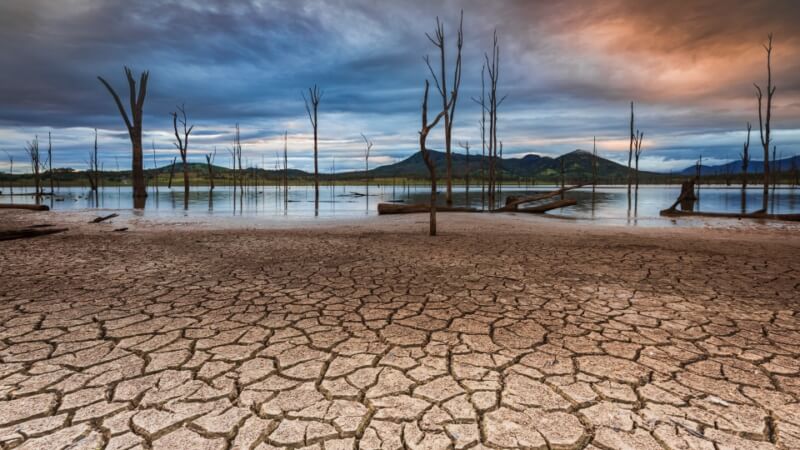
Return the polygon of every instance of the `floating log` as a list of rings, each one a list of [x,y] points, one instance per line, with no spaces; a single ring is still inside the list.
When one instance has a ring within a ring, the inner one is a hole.
[[[378,203],[378,215],[397,214],[424,213],[430,212],[430,205],[422,203],[414,204],[404,204]],[[458,207],[436,206],[436,212],[481,212],[478,209],[465,207]]]
[[[118,217],[118,214],[114,213],[113,213],[106,216],[101,216],[97,217],[88,223],[99,223],[112,218]]]
[[[506,198],[506,205],[500,208],[493,210],[493,212],[505,212],[516,211],[519,205],[542,200],[560,195],[568,191],[586,186],[588,184],[581,184],[567,187],[546,193],[528,196],[516,197],[511,196]]]
[[[50,208],[46,205],[24,204],[0,204],[0,209],[17,209],[37,211],[48,211]]]
[[[0,231],[0,241],[30,238],[63,232],[69,230],[66,228],[23,228],[25,229],[7,230]]]
[[[800,214],[768,214],[762,211],[759,211],[751,213],[732,213],[710,212],[680,211],[676,209],[667,209],[660,211],[660,216],[671,217],[696,217],[719,218],[752,219],[774,220],[791,221],[800,221]]]
[[[520,208],[515,211],[520,212],[539,214],[542,214],[548,211],[565,207],[577,205],[577,199],[565,199],[563,200],[558,200],[548,203],[536,206],[524,208]]]

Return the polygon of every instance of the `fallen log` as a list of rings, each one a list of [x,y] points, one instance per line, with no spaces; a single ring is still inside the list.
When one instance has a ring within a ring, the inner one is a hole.
[[[500,208],[493,210],[493,212],[503,212],[516,211],[519,205],[542,200],[558,196],[568,191],[586,186],[588,184],[581,184],[567,187],[546,193],[528,196],[517,197],[511,196],[506,199],[506,205]]]
[[[732,213],[708,212],[680,211],[676,209],[667,209],[660,211],[660,216],[671,217],[697,217],[720,218],[751,219],[777,220],[788,221],[800,221],[800,214],[769,214],[762,211],[758,211],[753,213]]]
[[[519,212],[541,214],[551,210],[577,205],[577,199],[565,199],[563,200],[558,200],[548,203],[536,206],[524,208],[519,208],[515,211]]]
[[[17,209],[39,211],[48,211],[50,208],[46,205],[24,204],[0,204],[0,209]]]
[[[97,217],[88,223],[99,223],[112,218],[118,217],[118,214],[114,213],[113,213],[106,216],[101,216]]]
[[[0,241],[30,238],[63,232],[67,231],[67,228],[23,228],[25,229],[7,230],[0,231]]]
[[[422,213],[430,212],[430,205],[421,203],[415,204],[404,204],[378,203],[378,215],[399,214]],[[481,212],[478,209],[465,207],[458,207],[436,206],[436,212]]]

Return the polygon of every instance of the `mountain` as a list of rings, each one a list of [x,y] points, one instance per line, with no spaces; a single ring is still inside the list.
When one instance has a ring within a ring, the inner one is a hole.
[[[742,169],[742,160],[738,160],[716,166],[701,165],[701,175],[707,176],[733,174],[736,175],[740,174]],[[796,155],[791,157],[770,162],[770,166],[771,170],[776,170],[780,172],[790,172],[796,168],[800,169],[800,155]],[[763,173],[763,160],[750,160],[748,167],[748,174],[758,174]],[[681,175],[694,176],[696,173],[696,166],[690,166],[677,173]]]
[[[578,179],[589,180],[592,175],[592,153],[582,150],[576,150],[555,158],[530,154],[520,158],[498,158],[497,165],[503,179],[532,178],[544,180],[556,180],[560,175],[560,168],[563,160],[566,177],[572,180]],[[420,152],[418,152],[399,162],[375,168],[369,171],[370,177],[375,178],[408,177],[423,178],[428,177],[428,171]],[[598,156],[598,177],[603,180],[620,179],[627,176],[627,167]],[[460,153],[452,153],[453,176],[462,179],[467,171],[467,155]],[[478,155],[469,155],[469,176],[480,176],[482,161],[487,169],[489,158]],[[442,179],[446,172],[445,152],[429,150],[435,165],[437,176]],[[640,176],[654,177],[660,174],[640,172]],[[351,172],[357,176],[360,172]]]

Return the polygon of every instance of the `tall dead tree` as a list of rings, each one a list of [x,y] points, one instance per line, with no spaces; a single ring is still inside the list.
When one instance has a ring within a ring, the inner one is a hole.
[[[426,143],[428,135],[432,129],[436,126],[446,113],[448,109],[448,105],[444,105],[444,108],[436,116],[432,122],[428,123],[428,103],[429,83],[426,79],[421,115],[422,115],[421,124],[419,135],[420,150],[430,175],[431,190],[429,232],[430,236],[436,236],[436,213],[437,191],[437,183],[435,163],[432,158],[430,151],[426,148]]]
[[[482,66],[481,75],[481,94],[480,99],[472,98],[472,100],[481,106],[481,121],[479,122],[481,135],[482,149],[480,164],[481,184],[481,208],[485,210],[485,197],[486,185],[485,181],[486,151],[486,111],[485,78],[486,66],[485,62]]]
[[[130,68],[125,67],[124,71],[128,82],[131,112],[129,116],[116,92],[104,78],[98,77],[99,81],[104,85],[112,96],[115,102],[127,128],[132,145],[132,162],[133,194],[135,207],[144,207],[144,200],[147,196],[146,184],[144,176],[143,163],[142,132],[143,106],[145,100],[149,75],[149,70],[141,73],[137,92],[137,85]]]
[[[746,140],[743,145],[743,151],[739,154],[742,162],[742,196],[746,195],[748,168],[750,160],[750,155],[749,151],[751,131],[751,125],[748,121],[747,126],[747,135]]]
[[[318,158],[318,107],[323,93],[315,84],[313,87],[308,89],[309,96],[306,99],[305,93],[302,94],[309,119],[313,129],[314,137],[314,174],[315,196],[315,211],[317,211],[319,206],[319,181]]]
[[[632,172],[632,161],[634,150],[634,143],[636,136],[634,133],[634,103],[632,100],[631,105],[630,128],[629,157],[628,160],[627,186],[629,197],[631,189],[633,173]]]
[[[367,198],[369,195],[369,165],[368,163],[371,150],[373,146],[373,142],[368,139],[362,132],[361,135],[365,143],[365,171],[364,173],[366,186],[366,190]],[[368,205],[368,199],[367,202]]]
[[[776,87],[772,85],[771,72],[771,57],[773,36],[770,32],[768,36],[768,43],[763,46],[767,55],[767,70],[768,74],[767,87],[766,112],[764,113],[762,109],[762,101],[763,95],[762,90],[758,84],[754,84],[758,103],[759,116],[760,136],[764,154],[764,170],[763,189],[762,208],[766,209],[768,205],[769,189],[769,178],[770,174],[769,153],[771,125],[771,118],[772,102]]]
[[[498,141],[497,140],[497,114],[498,108],[505,98],[498,99],[497,94],[497,86],[499,78],[499,64],[500,52],[496,30],[493,36],[493,43],[491,60],[488,54],[485,54],[485,64],[490,83],[488,97],[489,129],[488,151],[489,159],[489,176],[488,197],[490,209],[494,209],[496,205]]]
[[[41,158],[39,146],[38,136],[36,136],[33,141],[29,141],[26,146],[25,150],[29,157],[31,162],[31,167],[34,178],[35,191],[35,195],[38,200],[42,193],[40,176],[41,166]]]
[[[457,38],[457,54],[453,77],[453,87],[449,92],[447,86],[446,53],[444,24],[436,17],[436,29],[433,36],[426,34],[429,40],[439,49],[440,57],[440,73],[438,78],[431,64],[428,55],[424,58],[441,97],[444,112],[445,153],[446,171],[446,205],[452,205],[452,129],[461,78],[463,35],[463,11],[462,9]]]
[[[288,180],[288,130],[285,130],[284,137],[284,142],[283,165],[283,187],[284,201],[285,205],[288,205],[288,193],[289,189]]]
[[[174,133],[176,140],[174,144],[178,150],[182,161],[184,184],[184,203],[187,204],[190,190],[189,181],[188,149],[190,133],[192,132],[194,125],[189,126],[187,122],[187,118],[184,104],[176,108],[178,111],[172,113]],[[179,123],[182,128],[179,130]]]
[[[643,132],[637,131],[635,137],[634,145],[635,159],[635,180],[636,190],[638,191],[640,181],[639,164],[639,160],[642,150]]]
[[[48,175],[50,186],[50,196],[54,195],[54,178],[53,180],[54,175],[52,165],[53,160],[52,155],[52,143],[51,132],[48,132],[48,153],[47,157],[48,169]]]
[[[209,180],[210,191],[213,191],[215,187],[213,167],[217,152],[217,149],[215,145],[213,152],[205,155],[207,163],[207,167]]]

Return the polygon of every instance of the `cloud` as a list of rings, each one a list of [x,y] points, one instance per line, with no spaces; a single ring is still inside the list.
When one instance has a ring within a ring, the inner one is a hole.
[[[645,133],[654,168],[696,158],[700,153],[723,160],[737,156],[746,122],[758,122],[752,82],[765,83],[765,55],[761,46],[768,32],[775,32],[774,77],[778,86],[775,109],[776,143],[788,153],[800,151],[797,122],[800,117],[800,33],[796,25],[800,4],[791,0],[729,2],[722,0],[664,2],[652,0],[482,1],[472,0],[377,2],[366,0],[259,0],[190,2],[174,0],[6,0],[0,4],[0,99],[0,148],[12,152],[21,161],[24,141],[53,129],[58,165],[81,166],[92,141],[94,128],[100,128],[103,160],[108,166],[129,164],[129,143],[111,98],[95,78],[100,74],[120,90],[125,90],[122,65],[152,72],[144,118],[147,142],[155,141],[160,164],[171,160],[170,111],[183,102],[197,131],[192,154],[199,160],[216,146],[221,156],[230,142],[233,125],[240,122],[246,152],[254,165],[282,150],[281,134],[288,129],[294,166],[310,169],[308,127],[300,91],[317,82],[325,91],[320,117],[322,159],[337,159],[337,168],[360,168],[359,132],[367,133],[376,142],[374,162],[395,161],[416,151],[421,85],[428,73],[421,57],[436,50],[425,37],[439,14],[451,41],[460,9],[465,13],[464,79],[455,124],[456,139],[480,142],[478,108],[469,98],[480,95],[480,67],[496,27],[502,47],[500,91],[509,95],[500,115],[499,131],[507,153],[555,154],[589,146],[593,135],[598,137],[603,153],[614,158],[626,152],[629,101],[637,102],[637,124]],[[431,146],[442,148],[441,129],[431,135]]]

